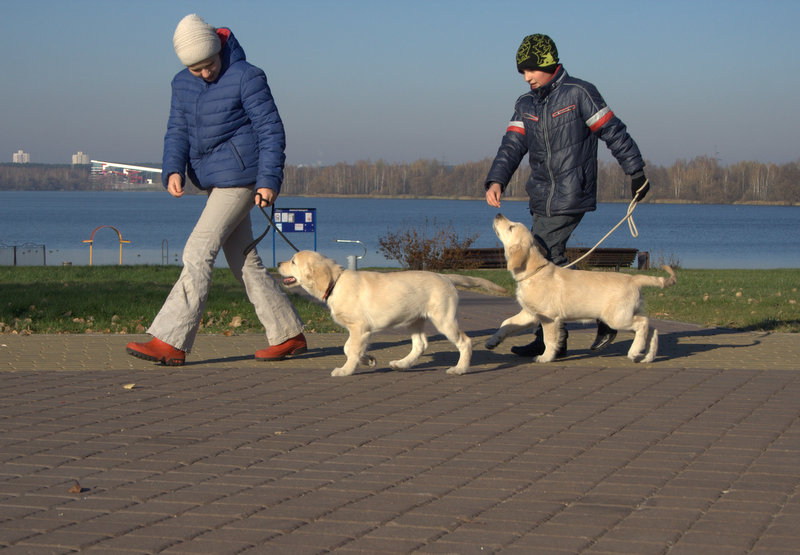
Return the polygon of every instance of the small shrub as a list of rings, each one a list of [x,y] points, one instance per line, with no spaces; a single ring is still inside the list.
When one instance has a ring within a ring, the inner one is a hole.
[[[398,261],[403,268],[414,270],[420,270],[439,271],[448,268],[460,268],[473,269],[478,267],[478,261],[464,261],[464,250],[469,248],[477,238],[477,234],[471,236],[464,239],[459,238],[451,225],[439,225],[435,219],[431,225],[426,218],[424,226],[420,229],[411,227],[408,222],[404,222],[400,231],[396,232],[389,231],[386,235],[379,238],[380,251],[387,259]]]
[[[675,270],[681,269],[681,265],[680,261],[675,254],[671,253],[667,256],[665,255],[663,251],[659,251],[654,258],[654,263],[651,263],[651,267],[658,268],[662,267],[664,265],[668,265]]]

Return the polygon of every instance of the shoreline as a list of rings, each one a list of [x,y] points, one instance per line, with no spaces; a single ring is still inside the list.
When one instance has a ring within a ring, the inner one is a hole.
[[[484,200],[479,196],[463,196],[431,195],[427,196],[411,195],[394,195],[338,194],[317,194],[289,193],[283,192],[282,196],[287,197],[310,198],[363,199],[412,200],[446,200],[473,201]],[[775,206],[798,207],[800,203],[795,203],[788,201],[737,201],[730,203],[706,203],[701,201],[673,199],[648,199],[643,204],[705,205],[734,206]],[[50,193],[54,192],[73,193],[117,193],[124,192],[128,193],[157,192],[164,191],[163,187],[159,187],[128,189],[39,189],[35,190],[23,189],[0,189],[0,193],[5,192]],[[598,200],[598,204],[629,204],[627,200]],[[504,201],[514,201],[527,202],[529,198],[518,196],[503,197]],[[186,195],[203,195],[203,190],[186,191]]]

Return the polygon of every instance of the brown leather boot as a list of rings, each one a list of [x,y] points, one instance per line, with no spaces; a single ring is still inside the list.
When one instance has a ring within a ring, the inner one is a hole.
[[[139,358],[156,362],[169,366],[180,366],[184,365],[185,359],[185,352],[174,348],[155,337],[151,340],[143,343],[131,342],[127,344],[126,351],[130,354]]]
[[[288,356],[300,354],[307,352],[307,343],[304,335],[301,333],[296,336],[278,345],[274,345],[258,351],[254,355],[255,359],[267,361],[282,360]]]

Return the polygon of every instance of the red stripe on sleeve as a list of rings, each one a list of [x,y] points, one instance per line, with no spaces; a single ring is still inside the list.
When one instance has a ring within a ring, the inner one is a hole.
[[[593,132],[595,132],[605,125],[608,121],[614,117],[614,113],[609,110],[605,115],[591,126],[590,129]]]

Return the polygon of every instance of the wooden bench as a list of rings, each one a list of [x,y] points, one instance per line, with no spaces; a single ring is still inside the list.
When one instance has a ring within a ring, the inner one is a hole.
[[[631,248],[597,248],[586,258],[577,264],[579,265],[584,264],[589,267],[603,267],[614,268],[617,272],[622,267],[629,267],[637,260],[638,250]],[[571,262],[578,259],[591,249],[583,247],[568,247],[566,250],[567,259]]]
[[[494,269],[507,267],[503,248],[470,248],[464,250],[463,254],[460,258],[467,262],[465,266],[472,267],[475,263],[478,269]]]
[[[630,248],[598,248],[579,264],[589,267],[600,267],[615,268],[616,272],[622,267],[630,267],[636,260],[638,269],[649,269],[649,252],[640,252],[636,249]],[[503,248],[470,248],[465,250],[460,258],[465,261],[467,266],[472,266],[476,264],[478,269],[493,269],[506,267],[506,263]],[[582,247],[567,247],[566,256],[570,262],[584,255],[589,249]]]

